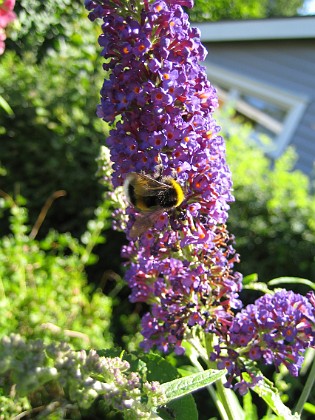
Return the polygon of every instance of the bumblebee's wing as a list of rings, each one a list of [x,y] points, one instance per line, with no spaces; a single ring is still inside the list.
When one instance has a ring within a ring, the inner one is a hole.
[[[131,239],[136,239],[139,237],[146,231],[153,226],[156,221],[160,215],[164,210],[162,208],[161,210],[157,210],[153,212],[140,214],[137,217],[129,233]]]
[[[134,188],[135,194],[139,196],[152,196],[156,195],[157,191],[165,190],[170,188],[170,186],[151,177],[144,174],[132,173],[127,176],[131,176],[129,182],[131,182]]]

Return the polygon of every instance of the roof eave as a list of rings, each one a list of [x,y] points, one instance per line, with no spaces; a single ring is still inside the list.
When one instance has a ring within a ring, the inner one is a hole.
[[[237,41],[289,39],[306,39],[315,38],[315,16],[309,17],[300,17],[272,19],[247,20],[237,21],[227,21],[200,23],[192,23],[192,26],[200,29],[202,42],[214,42]]]

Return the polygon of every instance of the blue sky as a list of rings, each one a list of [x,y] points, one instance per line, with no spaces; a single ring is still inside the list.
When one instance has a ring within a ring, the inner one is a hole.
[[[309,0],[305,2],[305,4],[302,9],[303,14],[314,14],[315,16],[315,0]]]

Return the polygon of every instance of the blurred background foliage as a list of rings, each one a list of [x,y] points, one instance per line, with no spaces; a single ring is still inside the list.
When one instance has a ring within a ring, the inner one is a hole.
[[[15,42],[7,42],[7,50],[1,59],[0,74],[1,83],[0,94],[9,104],[13,111],[12,116],[0,110],[1,142],[0,162],[7,172],[1,181],[1,188],[11,194],[20,193],[27,199],[30,212],[30,223],[34,221],[45,201],[54,191],[62,189],[66,191],[66,197],[56,201],[47,218],[41,232],[46,234],[50,225],[63,232],[70,231],[78,235],[82,234],[87,220],[92,217],[94,209],[101,200],[101,187],[95,180],[97,165],[95,159],[99,151],[100,145],[106,134],[106,125],[99,122],[95,115],[103,73],[97,42],[96,26],[89,22],[81,2],[59,1],[40,2],[36,1],[22,1],[17,10],[20,20],[12,36]],[[2,223],[0,229],[5,229]]]
[[[232,2],[229,0],[213,0],[210,2],[207,0],[195,0],[195,4],[194,8],[188,11],[191,21],[200,22],[210,20],[215,21],[224,20],[247,19],[293,16],[297,15],[302,11],[302,7],[305,2],[304,0],[249,0],[245,1],[241,0],[233,0]]]
[[[272,163],[251,140],[251,126],[234,117],[234,110],[218,111],[217,114],[227,146],[227,160],[232,173],[235,202],[231,204],[228,223],[229,230],[236,236],[236,248],[241,256],[241,263],[236,268],[245,275],[253,273],[258,273],[260,281],[265,281],[282,276],[293,276],[314,279],[315,275],[315,198],[313,186],[309,178],[299,170],[293,170],[296,158],[296,154],[292,148],[288,148],[280,158]]]
[[[37,231],[28,224],[28,212],[25,206],[25,200],[18,196],[14,202],[11,197],[1,193],[4,197],[0,198],[0,211],[9,209],[9,220],[10,234],[0,237],[0,338],[11,333],[20,334],[26,339],[35,339],[42,338],[46,344],[56,340],[70,342],[75,349],[90,348],[109,348],[112,344],[112,337],[109,331],[112,309],[112,298],[103,294],[101,290],[88,285],[85,267],[95,261],[92,250],[96,244],[104,241],[100,233],[108,226],[111,213],[107,202],[96,209],[94,220],[88,223],[85,234],[80,241],[67,232],[63,234],[53,230],[41,241],[36,238]]]

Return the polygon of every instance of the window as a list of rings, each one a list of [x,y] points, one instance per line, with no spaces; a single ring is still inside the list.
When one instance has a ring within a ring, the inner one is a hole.
[[[306,104],[306,98],[292,94],[291,93],[243,76],[234,73],[217,66],[207,64],[207,72],[210,80],[216,87],[218,91],[219,100],[224,103],[231,103],[235,110],[240,115],[246,120],[251,122],[253,126],[252,139],[272,158],[276,158],[281,155],[285,148],[290,142],[299,121],[304,111]]]

